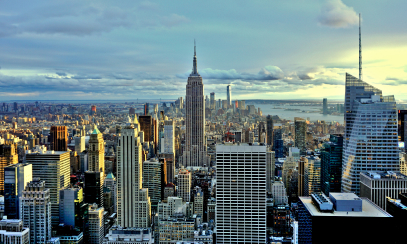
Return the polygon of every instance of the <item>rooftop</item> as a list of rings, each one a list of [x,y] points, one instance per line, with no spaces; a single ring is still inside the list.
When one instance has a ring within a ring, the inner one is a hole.
[[[371,171],[367,172],[361,172],[361,175],[363,175],[375,180],[380,179],[400,179],[407,180],[407,176],[397,171]]]
[[[301,201],[312,216],[323,216],[346,217],[392,217],[392,216],[382,209],[366,198],[361,198],[362,202],[362,211],[360,212],[335,211],[333,212],[322,212],[318,210],[316,206],[312,203],[312,201],[311,197],[299,197]]]

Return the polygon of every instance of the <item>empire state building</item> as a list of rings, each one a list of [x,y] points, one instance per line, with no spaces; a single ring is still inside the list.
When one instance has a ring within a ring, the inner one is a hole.
[[[183,165],[187,167],[192,166],[209,166],[209,159],[207,156],[205,134],[205,113],[204,90],[202,79],[198,72],[197,67],[196,46],[194,46],[193,68],[188,80],[186,87],[186,96],[185,100],[186,104],[186,134],[185,149],[182,158]]]

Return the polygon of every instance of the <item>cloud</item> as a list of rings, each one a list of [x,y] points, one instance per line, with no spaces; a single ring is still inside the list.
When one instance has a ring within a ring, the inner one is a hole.
[[[393,77],[387,77],[386,80],[398,81],[400,79]]]
[[[319,24],[326,26],[337,28],[345,28],[353,25],[357,25],[359,20],[357,14],[352,7],[347,6],[340,0],[330,0],[322,7],[321,12],[318,18]]]
[[[181,15],[175,14],[170,14],[172,15],[162,17],[161,20],[161,24],[167,27],[171,27],[182,24],[183,23],[188,23],[190,20],[186,17]]]
[[[268,80],[278,80],[284,78],[284,73],[279,67],[275,66],[266,66],[259,71],[258,74],[242,73],[237,72],[235,69],[227,70],[222,70],[207,68],[199,71],[200,75],[206,79],[227,80],[255,80],[259,81],[263,80],[267,81]],[[182,74],[175,75],[179,78],[186,78],[189,76],[189,72]]]
[[[55,73],[59,76],[66,76],[68,75],[64,72],[57,72]]]

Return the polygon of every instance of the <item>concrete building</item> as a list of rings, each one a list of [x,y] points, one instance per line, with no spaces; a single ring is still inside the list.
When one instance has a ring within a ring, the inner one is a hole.
[[[266,187],[267,147],[257,145],[241,144],[239,145],[216,145],[217,170],[216,209],[216,222],[217,228],[216,243],[266,243]]]
[[[18,163],[17,144],[11,143],[7,143],[9,144],[4,144],[0,145],[0,194],[3,195],[4,193],[4,168],[10,165],[16,164]]]
[[[360,173],[360,196],[368,198],[380,207],[386,210],[386,197],[394,198],[398,197],[399,193],[407,192],[407,176],[399,172],[389,171],[370,171]]]
[[[166,201],[163,201],[158,204],[158,216],[159,220],[168,219],[169,219],[176,215],[183,215],[187,217],[191,217],[193,213],[193,204],[188,202],[183,202],[182,198],[176,197],[168,197]]]
[[[193,242],[194,240],[195,223],[194,219],[188,219],[182,217],[178,218],[172,218],[167,220],[163,220],[159,221],[159,244],[171,244],[181,242]]]
[[[202,217],[203,219],[204,209],[203,207],[204,203],[204,194],[201,188],[197,188],[194,197],[194,214],[196,214]]]
[[[44,181],[40,181],[38,178],[34,178],[33,181],[29,182],[26,187],[22,194],[21,202],[22,206],[21,212],[22,216],[23,224],[25,228],[29,228],[30,232],[30,243],[42,244],[46,244],[51,237],[51,202],[50,189],[47,189]]]
[[[183,201],[188,202],[190,201],[191,197],[191,172],[186,169],[182,168],[181,168],[178,173],[178,179],[177,192],[177,196],[183,199]]]
[[[272,191],[271,190],[272,183],[274,182],[275,174],[275,152],[268,150],[271,148],[268,148],[267,154],[267,158],[266,181],[266,187],[268,192]]]
[[[4,184],[4,214],[10,219],[21,219],[20,213],[21,209],[20,198],[28,182],[32,181],[32,165],[25,163],[20,163],[18,164],[13,164],[8,166],[4,168],[4,175],[5,179]]]
[[[174,122],[171,120],[167,120],[165,121],[164,122],[164,149],[161,153],[171,154],[175,154],[175,136],[174,131],[175,133]]]
[[[266,117],[267,129],[267,145],[271,147],[269,148],[273,148],[273,143],[274,139],[273,134],[274,136],[273,128],[274,130],[274,125],[273,120],[271,115],[269,115]]]
[[[113,208],[113,212],[116,213],[117,213],[117,186],[116,179],[112,173],[111,173],[107,175],[104,181],[104,187],[108,188],[112,193]]]
[[[30,235],[29,237],[30,232],[29,228],[27,228],[23,227],[23,221],[19,219],[4,219],[0,221],[0,237],[1,243],[6,244],[29,244],[30,242]]]
[[[88,159],[89,171],[100,172],[104,172],[105,164],[105,147],[103,137],[103,135],[96,127],[90,136],[89,142],[88,157]]]
[[[327,98],[323,98],[323,114],[328,114],[328,105]]]
[[[200,166],[209,165],[207,154],[205,135],[205,114],[204,91],[204,86],[202,81],[202,77],[198,74],[197,66],[196,47],[194,47],[193,69],[192,72],[188,78],[188,82],[186,86],[186,94],[185,101],[186,105],[185,116],[185,123],[186,127],[185,136],[185,149],[182,158],[182,162],[185,167],[190,166]]]
[[[155,159],[151,159],[143,162],[143,169],[142,173],[143,177],[143,187],[148,189],[148,194],[150,198],[151,204],[152,209],[156,209],[159,202],[163,199],[164,195],[164,188],[165,184],[164,179],[164,163],[160,162]]]
[[[215,94],[216,93],[212,92],[210,94],[210,107],[211,109],[215,109],[216,107],[216,103]]]
[[[93,244],[101,244],[103,243],[104,235],[104,209],[103,207],[99,207],[95,204],[89,206],[88,214],[89,218],[89,238],[88,243]]]
[[[147,189],[142,188],[142,166],[141,153],[142,155],[140,140],[137,129],[130,126],[122,129],[118,137],[117,156],[117,213],[118,215],[117,224],[123,227],[149,227],[151,219],[151,204]]]
[[[106,236],[102,244],[151,244],[153,243],[152,230],[149,228],[124,228],[116,226],[113,226],[109,231],[109,232]]]
[[[51,209],[52,222],[53,226],[59,225],[59,191],[64,188],[68,187],[70,183],[70,153],[66,151],[49,151],[43,146],[36,146],[35,150],[30,150],[26,151],[26,163],[32,164],[33,178],[38,178],[45,181],[45,188],[50,189]]]
[[[272,188],[271,191],[275,205],[284,205],[288,204],[288,201],[287,192],[283,182],[281,181],[276,181],[272,184]]]
[[[329,198],[322,193],[317,194],[311,194],[311,197],[299,197],[298,224],[298,233],[299,243],[393,243],[394,238],[393,217],[366,198],[360,198],[352,193],[330,193]],[[386,233],[386,235],[374,234],[372,233]]]
[[[301,155],[304,155],[306,151],[306,139],[307,125],[305,120],[301,118],[296,117],[294,121],[295,127],[295,147],[299,148],[300,150]]]
[[[342,174],[342,192],[353,192],[360,195],[360,172],[377,171],[399,171],[399,158],[396,103],[393,96],[382,96],[382,91],[349,74],[346,74],[345,95],[345,129],[343,153]]]
[[[294,157],[290,156],[288,157],[287,157],[283,164],[282,171],[282,180],[286,189],[288,189],[288,185],[290,177],[290,176],[294,170],[298,167],[298,165],[297,161],[295,161]]]
[[[84,151],[85,151],[86,147],[84,146],[86,146],[85,141],[85,136],[76,136],[75,138],[74,136],[75,146],[75,151],[76,151],[78,155]]]

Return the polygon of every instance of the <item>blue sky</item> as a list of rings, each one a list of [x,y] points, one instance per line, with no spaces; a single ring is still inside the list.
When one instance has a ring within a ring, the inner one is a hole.
[[[308,0],[264,1],[94,1],[0,1],[0,100],[27,99],[58,99],[65,100],[174,98],[185,95],[186,81],[192,67],[193,39],[197,42],[198,69],[205,83],[205,96],[214,91],[217,98],[226,99],[226,85],[232,84],[232,99],[317,99],[325,97],[343,100],[345,72],[358,76],[358,12],[362,14],[363,79],[383,90],[383,94],[394,94],[399,101],[407,100],[407,52],[406,1],[342,1],[338,0],[326,1]]]

